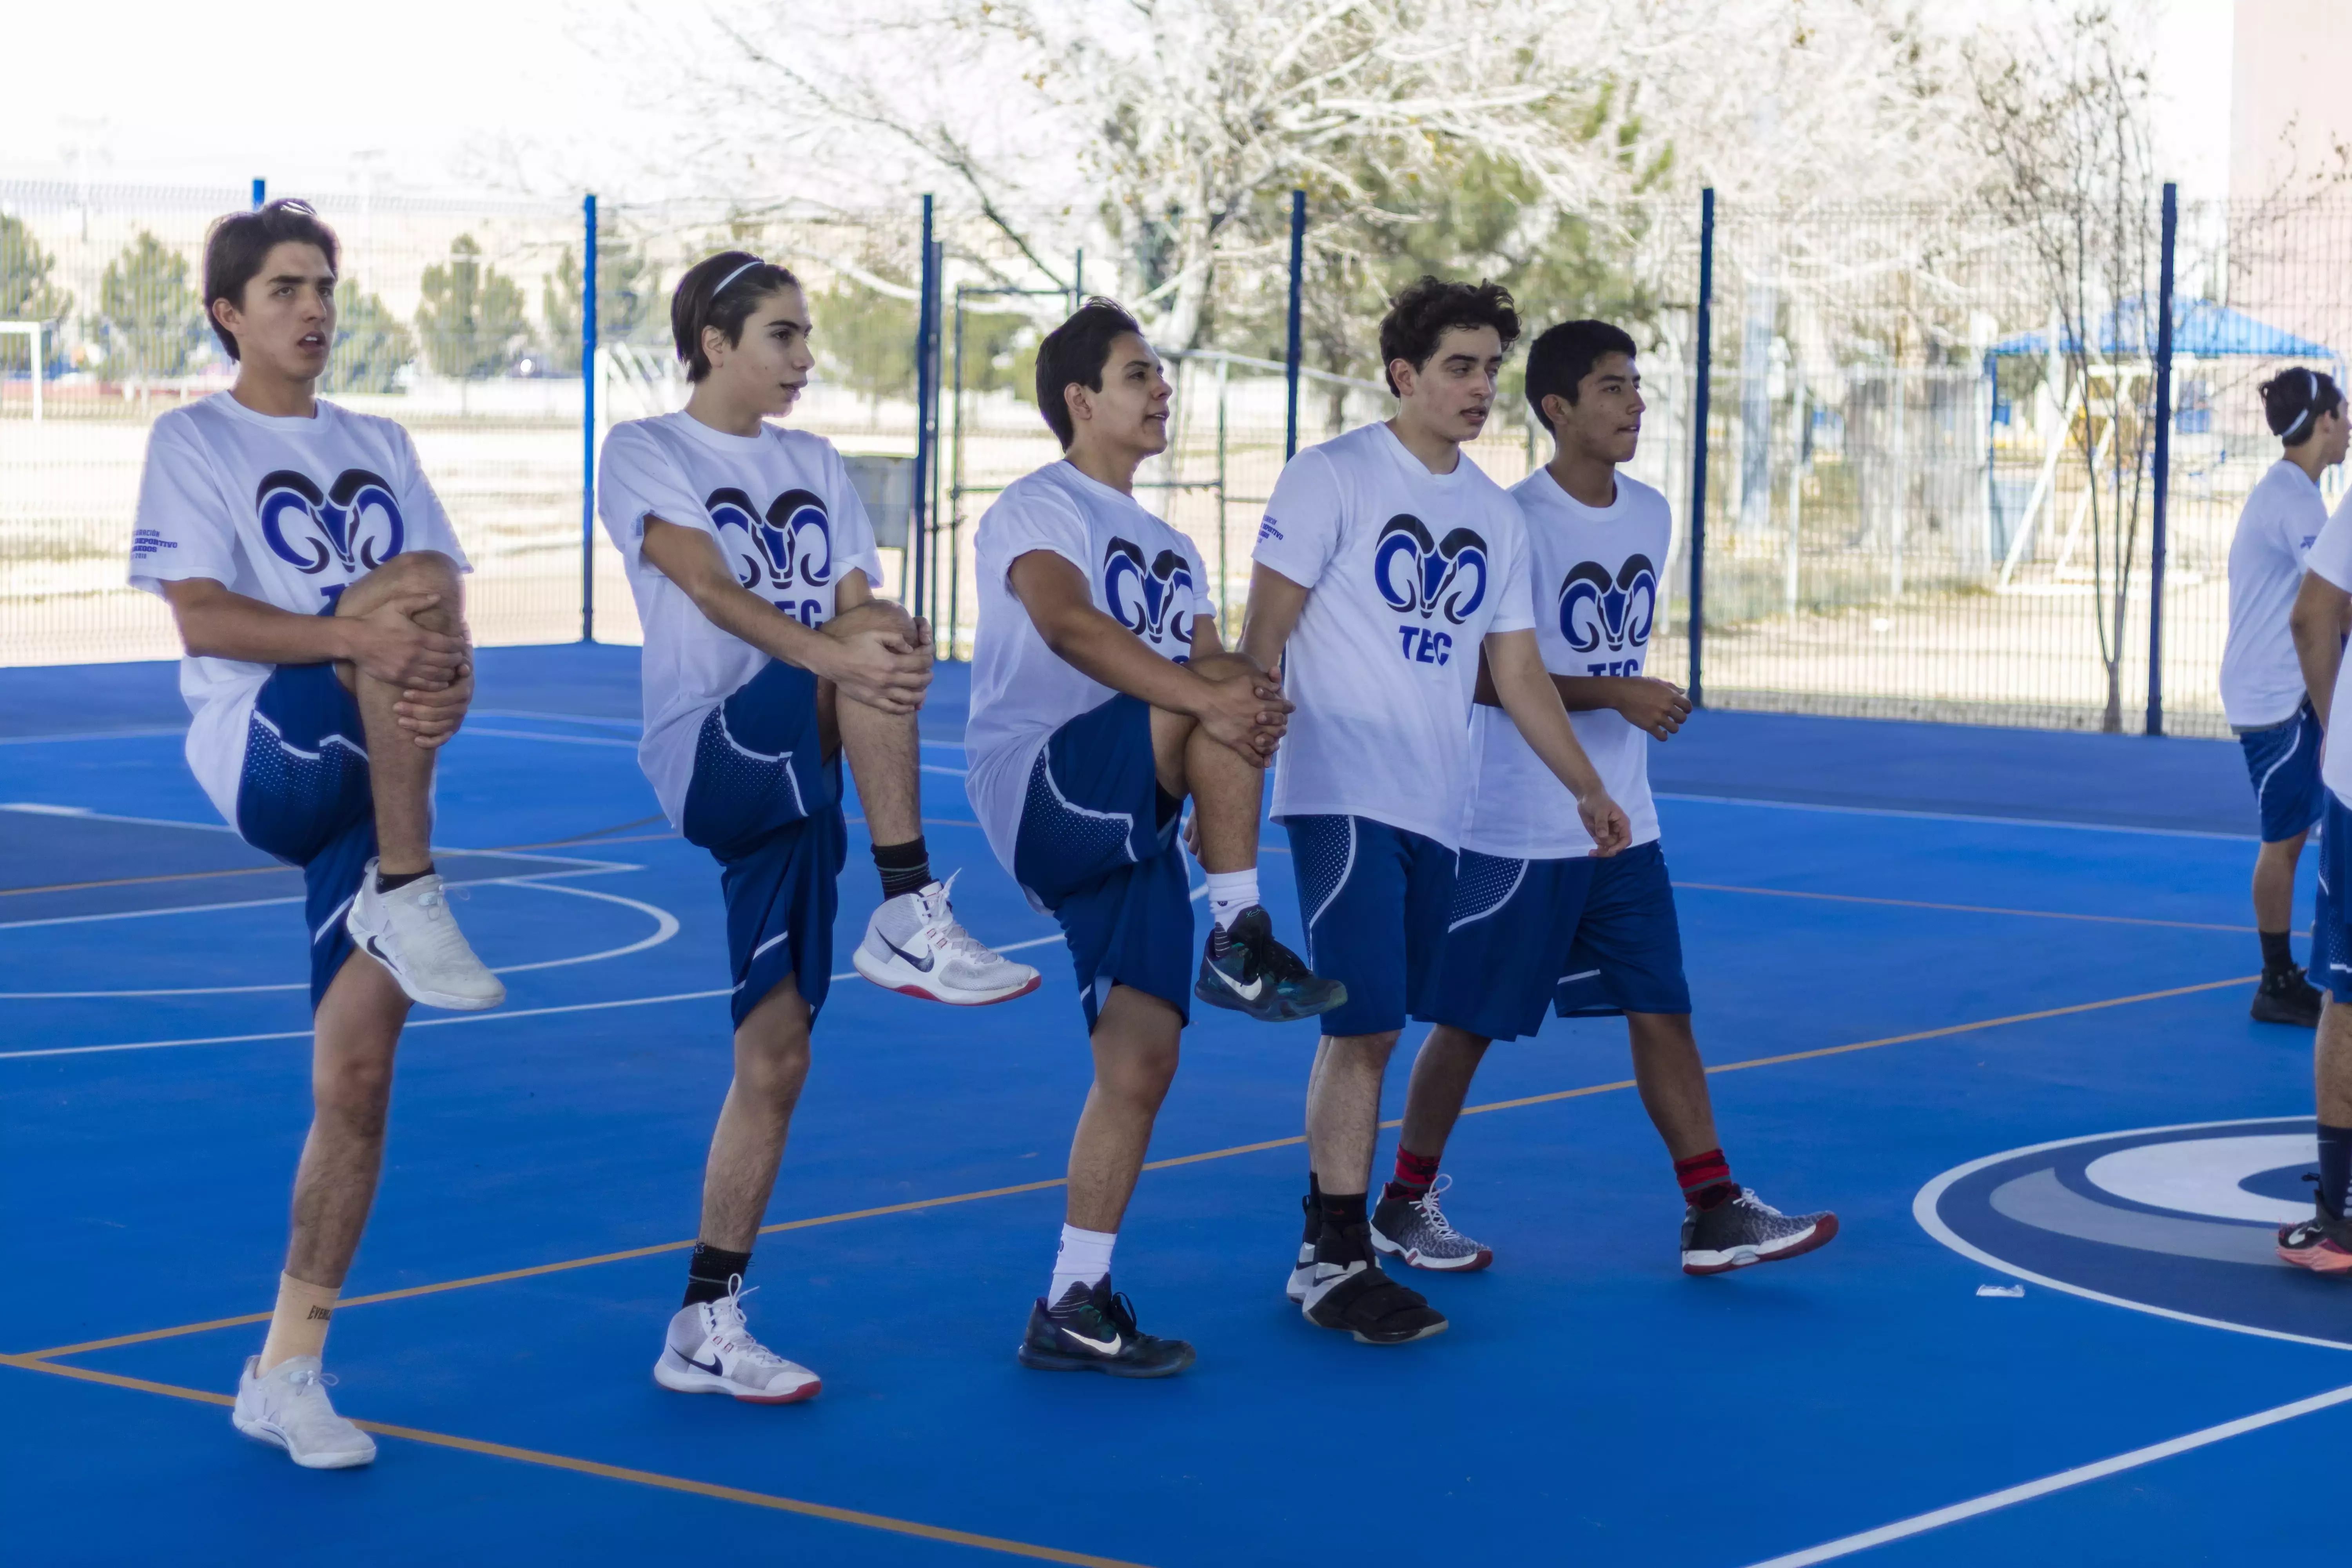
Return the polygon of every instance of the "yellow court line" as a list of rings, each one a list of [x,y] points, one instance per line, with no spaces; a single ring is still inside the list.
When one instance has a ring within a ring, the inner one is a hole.
[[[2178,929],[2245,933],[2258,929],[2252,926],[2034,910],[1993,907],[1736,885],[1716,884],[1675,880],[1673,887],[1681,889],[1947,911]]]
[[[2260,976],[2243,976],[1953,1025],[1864,1041],[1707,1067],[1709,1075],[1780,1065],[2197,994],[2251,983]],[[649,1246],[341,1300],[339,1309],[397,1300],[651,1257],[692,1248],[694,1240]],[[1066,1178],[1056,1178],[782,1222],[761,1227],[763,1236],[1058,1188],[1066,1185]],[[24,1352],[23,1359],[45,1361],[267,1321],[272,1314],[258,1312]],[[1631,1079],[1464,1108],[1463,1115],[1479,1114],[1592,1096],[1636,1087]],[[1149,1162],[1142,1169],[1155,1171],[1305,1144],[1303,1134]],[[1401,1126],[1401,1120],[1381,1122],[1384,1130]]]
[[[506,1445],[373,1421],[356,1421],[353,1425],[380,1436],[598,1478],[733,1502],[912,1537],[1084,1568],[1140,1568],[1132,1563],[856,1510]],[[0,1365],[219,1406],[233,1405],[234,1398],[221,1394],[76,1367],[51,1364],[37,1358],[0,1354]]]

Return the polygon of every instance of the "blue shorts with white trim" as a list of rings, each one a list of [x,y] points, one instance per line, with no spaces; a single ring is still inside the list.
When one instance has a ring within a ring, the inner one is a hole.
[[[1548,1005],[1562,1016],[1602,1016],[1626,1013],[1686,1014],[1691,1010],[1671,885],[1661,846],[1654,839],[1611,857],[1521,860],[1463,851],[1451,920],[1416,1017],[1495,1040],[1538,1034]]]
[[[250,720],[236,802],[236,830],[248,844],[304,870],[306,921],[310,935],[310,1002],[314,1012],[353,948],[343,922],[367,862],[378,853],[371,780],[361,713],[331,664],[278,667],[260,688]]]
[[[793,976],[814,1020],[828,994],[839,875],[846,858],[846,829],[839,800],[838,765],[823,758],[815,676],[795,667],[773,660],[710,711],[701,729],[680,828],[686,839],[710,852],[720,864],[733,988],[730,1006],[737,1026],[786,976]]]
[[[2264,842],[2278,842],[2300,837],[2322,818],[2326,788],[2321,779],[2320,756],[2323,730],[2307,699],[2294,718],[2275,725],[2238,733],[2257,798],[2261,837]]]
[[[2309,977],[2314,984],[2332,994],[2338,1004],[2352,1004],[2352,811],[2331,791],[2326,791],[2319,853],[2316,907],[2314,922]]]
[[[1316,973],[1346,985],[1349,1000],[1319,1018],[1321,1034],[1334,1037],[1377,1034],[1401,1029],[1418,1008],[1425,981],[1442,942],[1454,890],[1455,852],[1423,835],[1358,816],[1293,816],[1284,820],[1292,846],[1309,964]]]
[[[1089,1032],[1114,984],[1123,984],[1166,1001],[1189,1024],[1194,926],[1188,876],[1176,832],[1178,811],[1163,808],[1152,747],[1150,705],[1122,693],[1065,722],[1049,737],[1032,767],[1013,857],[1015,879],[1035,903],[1054,914],[1064,931]]]

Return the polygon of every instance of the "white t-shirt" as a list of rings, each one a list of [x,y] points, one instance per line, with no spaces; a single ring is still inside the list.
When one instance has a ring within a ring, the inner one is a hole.
[[[1253,559],[1311,591],[1285,653],[1286,693],[1297,706],[1277,757],[1272,811],[1275,817],[1327,814],[1365,816],[1456,847],[1472,772],[1468,729],[1482,640],[1488,634],[1532,627],[1526,526],[1517,504],[1464,454],[1451,474],[1432,475],[1383,423],[1373,423],[1301,452],[1283,469],[1268,503]]]
[[[979,600],[966,743],[967,795],[1000,862],[1011,872],[1028,781],[1036,755],[1057,727],[1118,695],[1052,652],[1008,582],[1016,559],[1041,549],[1064,557],[1087,575],[1094,606],[1117,619],[1153,651],[1177,663],[1190,660],[1197,617],[1214,615],[1202,557],[1191,540],[1123,493],[1090,478],[1065,459],[1036,470],[1010,485],[981,518],[973,542]]]
[[[2228,555],[2229,625],[2220,671],[2219,689],[2229,723],[2241,729],[2266,727],[2292,719],[2305,698],[2305,687],[2288,622],[2309,552],[2328,517],[2319,489],[2300,466],[2283,458],[2273,465],[2247,497]]]
[[[1651,637],[1661,618],[1664,563],[1672,532],[1668,503],[1660,492],[1620,473],[1613,504],[1597,510],[1569,496],[1547,469],[1539,468],[1509,491],[1527,520],[1538,641],[1547,669],[1559,676],[1632,677],[1643,675]],[[1583,857],[1594,847],[1578,815],[1576,802],[1500,708],[1478,706],[1470,720],[1477,771],[1462,838],[1463,847],[1515,859]],[[1634,846],[1657,838],[1660,831],[1647,772],[1648,736],[1612,709],[1570,714],[1580,742],[1605,786],[1628,816]]]
[[[2324,783],[2347,806],[2352,806],[2352,731],[2343,727],[2352,717],[2352,682],[2340,672],[2326,722],[2329,743],[2323,753],[2322,774]],[[2352,495],[2347,495],[2326,523],[2305,560],[2307,570],[2339,588],[2352,593]]]
[[[469,570],[446,515],[424,475],[408,433],[393,420],[351,412],[321,400],[312,417],[266,416],[221,392],[165,413],[152,425],[135,517],[128,574],[131,585],[161,595],[165,583],[201,578],[222,582],[230,591],[297,614],[324,614],[350,584],[404,550],[438,551]],[[185,749],[191,769],[226,821],[234,825],[249,718],[257,696],[275,665],[193,656],[181,661],[181,691],[194,716]]]
[[[701,724],[709,710],[766,667],[770,656],[711,623],[688,595],[642,555],[646,517],[709,533],[743,586],[814,629],[833,616],[837,583],[851,570],[865,571],[869,585],[880,582],[879,560],[870,522],[839,452],[821,437],[772,426],[749,437],[727,434],[681,412],[617,425],[606,436],[598,474],[598,511],[625,563],[643,628],[642,683],[645,729],[639,750],[641,766],[673,826],[681,824]]]

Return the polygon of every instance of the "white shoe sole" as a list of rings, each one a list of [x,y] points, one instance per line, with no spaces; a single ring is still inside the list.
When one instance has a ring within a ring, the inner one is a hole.
[[[497,1007],[506,1000],[507,993],[502,982],[495,994],[486,996],[468,996],[436,991],[420,985],[372,945],[373,937],[346,927],[359,950],[378,963],[413,1002],[440,1009],[464,1012],[483,1011]]]
[[[667,1352],[654,1368],[655,1382],[668,1391],[688,1394],[717,1394],[729,1395],[740,1402],[771,1405],[798,1403],[814,1397],[822,1391],[821,1379],[814,1374],[779,1392],[753,1393],[727,1379],[704,1373],[677,1370],[668,1365]]]
[[[1370,1234],[1375,1250],[1384,1255],[1401,1258],[1408,1266],[1431,1271],[1473,1271],[1489,1267],[1493,1257],[1491,1249],[1481,1247],[1470,1254],[1452,1258],[1436,1258],[1402,1246],[1386,1237],[1375,1226]]]
[[[250,1439],[281,1449],[299,1467],[313,1469],[334,1469],[362,1467],[373,1462],[376,1456],[373,1444],[367,1449],[308,1456],[296,1454],[281,1431],[233,1410],[232,1420],[236,1430]]]
[[[988,991],[970,991],[948,985],[898,960],[883,961],[873,958],[862,945],[853,952],[853,965],[858,975],[887,990],[950,1005],[983,1006],[1014,999],[1035,991],[1042,984],[1042,974],[1033,971],[1028,979],[1019,986]]]
[[[1295,1305],[1304,1306],[1312,1280],[1313,1271],[1313,1247],[1303,1243],[1299,1259],[1294,1266],[1286,1287],[1286,1298]]]

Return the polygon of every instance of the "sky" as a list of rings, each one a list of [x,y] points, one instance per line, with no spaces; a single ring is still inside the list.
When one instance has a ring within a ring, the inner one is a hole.
[[[618,0],[403,0],[395,7],[348,5],[306,7],[290,25],[177,0],[119,0],[104,11],[106,30],[120,42],[85,69],[61,64],[89,58],[89,14],[70,6],[22,7],[6,27],[14,57],[55,68],[10,72],[0,94],[0,178],[71,178],[84,165],[93,182],[242,186],[257,175],[277,190],[474,192],[497,180],[517,194],[570,195],[589,185],[617,192],[636,176],[646,147],[677,132],[677,106],[646,91],[614,58],[613,41],[630,29],[632,6]],[[2166,102],[2158,132],[2169,170],[2189,197],[2227,194],[2231,0],[2157,0],[2158,81]],[[2006,12],[2057,0],[1974,0],[1987,10]],[[630,196],[711,195],[636,188]],[[246,90],[274,79],[302,84],[279,90]]]

